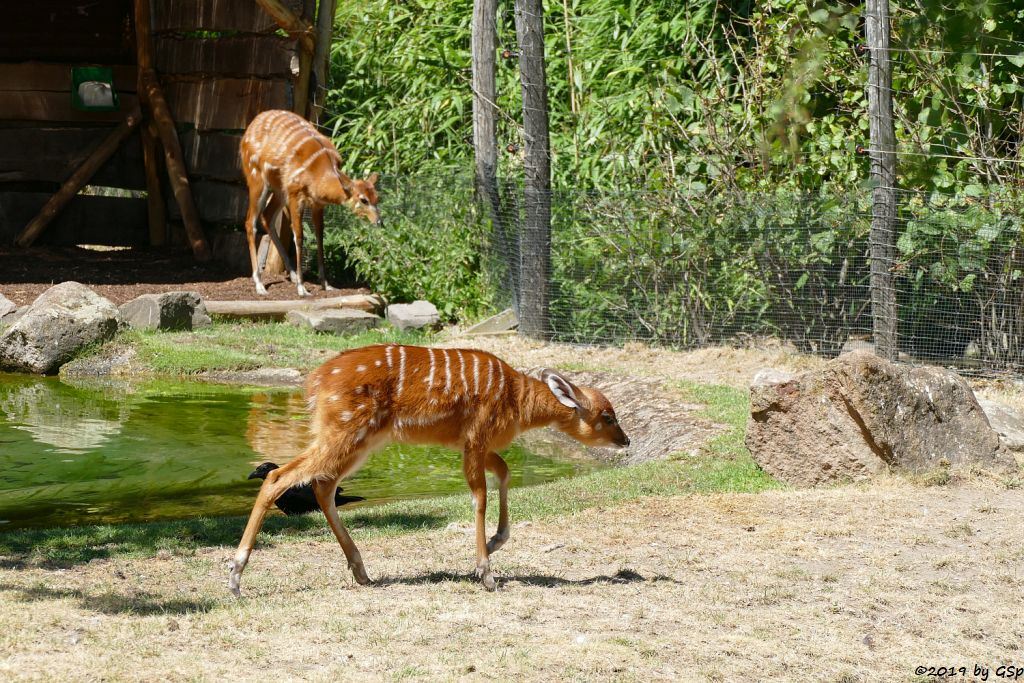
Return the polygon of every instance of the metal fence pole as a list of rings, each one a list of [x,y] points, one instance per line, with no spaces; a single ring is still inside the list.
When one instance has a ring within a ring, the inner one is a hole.
[[[872,220],[869,240],[870,246],[870,278],[874,342],[877,354],[891,360],[895,358],[898,349],[896,296],[893,269],[896,253],[896,218],[897,210],[895,137],[892,98],[892,69],[890,57],[890,21],[888,0],[866,0],[865,30],[869,56],[868,87],[869,126],[870,133],[872,193]]]

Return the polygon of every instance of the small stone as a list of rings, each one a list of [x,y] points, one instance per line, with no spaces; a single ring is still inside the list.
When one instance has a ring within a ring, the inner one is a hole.
[[[435,325],[441,320],[438,310],[432,303],[422,300],[417,300],[410,304],[392,304],[387,307],[385,316],[388,322],[400,330],[418,329]]]
[[[330,309],[310,311],[296,310],[288,312],[286,318],[290,324],[300,327],[307,327],[319,332],[339,335],[346,334],[356,334],[377,327],[381,321],[380,317],[366,312],[353,309]]]
[[[133,329],[140,330],[192,330],[197,319],[201,326],[209,323],[209,317],[199,295],[193,292],[169,292],[158,294],[145,294],[124,304],[119,307],[122,319]]]

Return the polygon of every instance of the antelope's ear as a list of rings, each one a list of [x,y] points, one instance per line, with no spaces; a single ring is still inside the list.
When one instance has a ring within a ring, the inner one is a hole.
[[[578,410],[584,410],[577,396],[576,388],[570,382],[553,370],[546,369],[541,372],[541,377],[555,397],[565,406]]]
[[[342,187],[345,191],[350,197],[354,194],[355,190],[354,184],[351,178],[347,176],[344,172],[339,169],[338,172],[338,176]]]
[[[373,172],[365,181],[371,185],[375,185],[379,179],[379,175],[377,172]]]

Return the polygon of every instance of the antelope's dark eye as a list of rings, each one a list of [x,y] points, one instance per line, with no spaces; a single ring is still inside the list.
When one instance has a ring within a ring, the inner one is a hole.
[[[609,413],[603,413],[602,416],[605,423],[609,425],[615,424],[616,420],[615,416]]]
[[[368,205],[369,203],[368,199],[365,197],[361,197],[360,200],[361,203],[365,205]]]

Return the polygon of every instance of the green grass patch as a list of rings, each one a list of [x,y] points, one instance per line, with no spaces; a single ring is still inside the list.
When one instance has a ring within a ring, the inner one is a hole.
[[[390,326],[346,336],[323,334],[281,322],[214,322],[210,327],[188,332],[131,332],[124,335],[119,341],[137,348],[139,361],[158,373],[189,375],[208,371],[232,371],[268,367],[290,367],[305,371],[315,368],[325,360],[325,355],[370,344],[387,343],[420,344],[429,342],[430,335],[416,331],[401,332]]]
[[[654,462],[626,468],[602,470],[583,476],[515,490],[510,495],[511,514],[515,520],[534,520],[570,514],[597,507],[606,507],[649,496],[670,496],[690,493],[755,492],[775,487],[773,481],[750,471],[748,464],[720,461],[702,456],[682,461]],[[0,535],[0,558],[9,565],[71,566],[99,558],[148,557],[162,551],[185,556],[203,547],[237,545],[246,522],[242,517],[189,519],[170,522],[94,526],[16,531]],[[452,522],[472,524],[473,516],[468,494],[404,501],[342,511],[342,518],[358,538],[389,536],[423,530],[440,530]],[[320,538],[329,533],[322,515],[315,513],[299,517],[269,516],[265,523],[258,543],[263,546]],[[497,520],[497,494],[489,495],[489,520]]]

